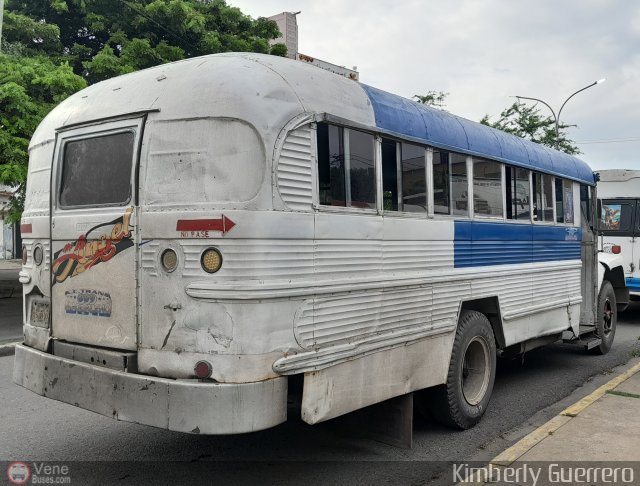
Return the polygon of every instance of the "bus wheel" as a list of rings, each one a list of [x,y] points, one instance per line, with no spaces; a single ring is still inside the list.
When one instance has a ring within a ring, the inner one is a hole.
[[[603,355],[608,353],[613,343],[616,329],[617,319],[617,305],[614,291],[611,282],[604,280],[598,298],[598,303],[596,327],[595,335],[602,340],[600,345],[595,347],[590,350],[593,354],[598,354]]]
[[[456,333],[446,384],[434,389],[430,406],[433,416],[442,423],[460,429],[469,429],[478,423],[482,417],[488,405],[494,384],[496,369],[496,346],[493,330],[486,316],[476,311],[463,311]]]

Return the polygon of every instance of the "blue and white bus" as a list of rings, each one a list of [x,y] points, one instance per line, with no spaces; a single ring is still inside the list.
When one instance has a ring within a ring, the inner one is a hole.
[[[607,353],[614,339],[617,306],[626,302],[623,274],[613,254],[599,264],[593,229],[595,179],[586,163],[562,153],[293,60],[255,54],[218,54],[164,65],[100,82],[66,99],[46,117],[31,140],[23,234],[24,343],[16,348],[14,381],[33,392],[117,419],[190,433],[227,434],[261,430],[286,421],[289,381],[302,376],[301,417],[311,425],[388,399],[428,389],[427,403],[446,424],[468,429],[480,420],[491,398],[498,353],[517,353],[570,336],[585,339],[594,352]]]

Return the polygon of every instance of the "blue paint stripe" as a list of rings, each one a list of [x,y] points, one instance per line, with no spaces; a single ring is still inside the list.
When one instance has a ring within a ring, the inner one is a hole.
[[[630,277],[626,279],[626,284],[630,292],[640,292],[640,278],[632,278]]]
[[[568,260],[579,260],[581,256],[582,229],[577,228],[529,225],[523,224],[468,221],[455,221],[454,254],[454,267],[457,268]]]

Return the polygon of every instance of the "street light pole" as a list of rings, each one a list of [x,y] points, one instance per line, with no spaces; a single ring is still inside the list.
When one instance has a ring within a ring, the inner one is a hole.
[[[536,101],[542,103],[549,108],[553,115],[555,123],[556,145],[558,144],[559,135],[559,131],[560,115],[564,107],[570,99],[579,93],[598,84],[600,84],[606,81],[606,78],[602,78],[578,90],[572,94],[564,101],[559,110],[557,115],[551,106],[543,100],[535,98],[517,95],[515,96],[518,100],[522,99],[526,99]]]

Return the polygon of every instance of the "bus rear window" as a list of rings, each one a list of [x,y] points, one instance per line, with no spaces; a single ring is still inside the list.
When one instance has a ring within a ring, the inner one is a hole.
[[[127,131],[96,137],[70,141],[65,144],[60,183],[60,193],[59,202],[62,207],[71,207],[113,205],[126,205],[131,197],[131,178],[134,150],[135,132]]]

